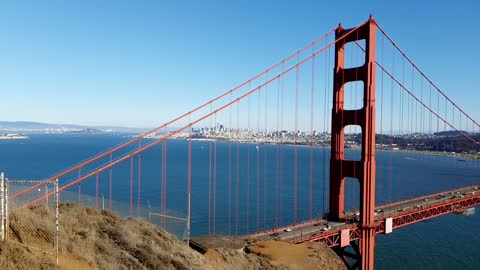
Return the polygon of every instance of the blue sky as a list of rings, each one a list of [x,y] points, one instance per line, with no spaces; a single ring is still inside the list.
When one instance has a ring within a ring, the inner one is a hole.
[[[355,26],[373,14],[376,20],[432,79],[439,86],[468,113],[476,119],[480,119],[478,79],[480,75],[478,65],[480,58],[480,40],[476,33],[480,27],[478,16],[480,5],[477,1],[438,1],[427,3],[420,1],[344,1],[340,4],[335,1],[28,1],[0,1],[0,120],[23,120],[56,123],[150,127],[158,125],[233,87],[297,50],[332,29],[340,22],[346,26]]]

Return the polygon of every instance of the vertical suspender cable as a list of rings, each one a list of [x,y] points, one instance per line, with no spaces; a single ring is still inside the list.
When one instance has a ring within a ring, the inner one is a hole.
[[[191,200],[192,178],[192,131],[191,118],[190,120],[191,115],[189,114],[189,129],[188,150],[188,154],[187,161],[188,165],[187,182],[187,222],[186,226],[187,234],[187,244],[189,244],[190,236],[191,211]]]
[[[327,119],[328,109],[329,89],[328,89],[330,77],[330,53],[331,49],[329,49],[325,55],[325,78],[324,105],[323,103],[324,111],[323,123],[324,125],[322,137],[323,149],[322,172],[323,170],[322,193],[323,201],[322,205],[323,209],[323,215],[327,214],[327,199],[328,193],[326,185],[327,181],[329,181],[326,169],[327,169],[326,162],[327,164],[326,146],[325,137],[328,133],[328,126]],[[326,39],[326,44],[328,41]]]
[[[246,200],[246,234],[250,233],[249,232],[249,224],[250,216],[249,218],[250,212],[250,178],[251,174],[250,165],[250,144],[251,143],[247,144],[247,179]],[[251,128],[250,124],[251,120],[250,121],[251,113],[251,98],[249,95],[248,100],[248,113],[247,118],[248,116],[247,123],[247,133],[249,137],[251,134]],[[249,92],[251,89],[251,85],[249,82]]]
[[[208,230],[209,234],[212,233],[212,183],[212,143],[210,140],[209,145],[209,181],[208,202]],[[208,133],[210,137],[212,134],[213,128],[211,122],[212,117],[211,119],[210,117],[210,125]],[[210,114],[212,111],[212,106],[210,103]]]
[[[98,211],[99,207],[99,174],[96,174],[96,195],[95,193],[96,201],[96,208]]]
[[[78,186],[78,205],[81,206],[82,206],[81,195],[81,183],[79,183]],[[81,168],[79,168],[78,173],[78,178],[82,177],[81,176]]]
[[[137,197],[137,217],[140,218],[141,214],[141,176],[142,176],[141,172],[142,166],[141,168],[142,162],[141,164],[142,156],[140,153],[138,156],[138,177]]]
[[[279,214],[279,176],[280,170],[279,141],[279,137],[281,140],[279,126],[280,128],[280,99],[281,85],[281,81],[277,79],[277,104],[276,102],[277,108],[277,112],[276,117],[277,115],[276,132],[275,138],[276,146],[276,162],[275,169],[276,167],[275,182],[275,213],[274,228],[279,226],[278,222]]]
[[[279,193],[279,211],[278,224],[283,224],[282,219],[283,206],[282,193],[282,187],[284,172],[283,167],[284,169],[284,155],[283,134],[283,123],[284,117],[283,119],[284,113],[284,97],[285,79],[286,78],[282,77],[281,86],[281,102],[280,107],[281,105],[280,112],[280,131],[282,132],[281,136],[281,140],[282,144],[280,148],[280,162],[279,167],[280,165],[279,185],[278,187]],[[283,62],[282,65],[282,74],[285,70],[285,62]]]
[[[214,120],[215,118],[215,132],[214,145],[213,172],[213,226],[212,231],[214,235],[216,232],[216,196],[217,176],[217,135],[216,118],[217,114],[215,112]]]
[[[236,167],[236,186],[235,190],[236,194],[235,197],[236,201],[235,205],[236,205],[235,213],[236,219],[235,218],[236,223],[235,228],[235,235],[238,236],[239,216],[239,163],[240,165],[239,160],[240,156],[239,151],[240,153],[239,145],[239,141],[241,138],[239,137],[240,133],[239,117],[240,109],[240,101],[238,101],[237,104],[237,123],[236,132],[237,136],[236,151],[236,159],[235,157],[236,164],[235,169]]]
[[[415,128],[414,127],[415,123],[414,114],[415,111],[414,106],[415,101],[413,97],[411,97],[410,100],[411,104],[410,107],[410,132],[413,133],[415,132]],[[412,68],[412,77],[411,82],[412,86],[411,90],[413,94],[414,90],[414,71]]]
[[[164,214],[164,187],[165,169],[165,142],[163,142],[162,145],[162,151],[161,170],[161,193],[160,212],[162,214]],[[164,227],[163,220],[164,222],[163,216],[160,219],[161,227],[164,228]]]
[[[168,214],[167,213],[167,193],[168,175],[168,141],[165,141],[165,168],[164,175],[165,173],[164,182],[164,197],[163,195],[164,203],[164,215]],[[164,222],[165,224],[165,220],[164,218]]]
[[[393,139],[393,112],[394,102],[393,104],[394,96],[394,82],[395,81],[391,80],[390,99],[391,103],[390,104],[390,181],[389,186],[390,184],[389,195],[389,202],[392,202],[393,192]],[[396,51],[392,50],[392,74],[394,74],[395,70],[395,52]]]
[[[232,144],[231,139],[232,121],[232,106],[230,106],[229,115],[229,122],[228,133],[227,133],[230,138],[228,139],[229,141],[228,146],[229,144],[229,149],[228,168],[228,224],[227,226],[228,230],[228,235],[231,235],[231,200],[232,180]],[[232,94],[230,94],[230,101],[232,101]]]
[[[263,214],[263,230],[267,229],[267,197],[267,157],[268,153],[267,144],[265,144],[263,148],[264,156],[264,168],[263,189],[263,207],[264,205]],[[265,119],[264,136],[268,138],[268,84],[265,89],[265,114],[264,121]],[[266,82],[268,82],[268,73],[266,73]]]
[[[436,130],[437,134],[434,138],[436,142],[436,154],[437,158],[436,159],[436,163],[439,164],[438,162],[438,158],[440,154],[439,144],[440,138],[439,139],[440,123],[440,119],[441,118],[437,117]],[[440,113],[440,93],[437,92],[437,111],[439,115]],[[438,192],[441,190],[440,185],[440,184],[437,180],[436,187],[436,191],[434,192]]]
[[[163,214],[165,213],[163,211],[164,207],[164,199],[163,201],[164,193],[164,179],[165,161],[165,142],[164,142],[160,145],[162,146],[161,153],[161,192],[160,209],[160,213]],[[163,229],[163,217],[160,217],[160,225]]]
[[[110,168],[109,173],[109,210],[112,211],[112,179],[113,173],[112,168]],[[110,164],[112,161],[112,153],[110,153]]]
[[[257,152],[256,159],[256,164],[257,162],[256,171],[256,231],[260,231],[260,150],[258,144],[256,147],[256,154]],[[257,123],[257,132],[260,132],[260,106],[261,100],[260,96],[261,92],[261,88],[258,92],[258,101],[257,99],[258,104]]]
[[[443,164],[444,172],[442,175],[443,181],[443,190],[448,190],[446,179],[447,169],[447,154],[446,156],[447,151],[446,138],[447,138],[446,133],[446,124],[447,118],[448,104],[446,98],[445,100],[445,113],[444,120],[445,118],[444,125],[444,129],[443,127],[444,132],[443,139],[443,147],[445,154],[443,155],[444,157],[443,161],[444,165]]]
[[[384,137],[385,135],[383,132],[383,117],[384,113],[383,109],[384,99],[384,71],[382,68],[381,73],[381,79],[380,100],[380,150],[383,155],[384,151],[384,147],[385,143]],[[377,179],[379,187],[378,190],[380,200],[383,204],[386,200],[383,198],[382,194],[383,190],[382,189],[383,185],[382,184],[385,179],[384,178],[384,174],[382,169],[380,169],[379,172],[379,178]],[[381,61],[382,66],[384,66],[384,50],[385,44],[384,37],[382,34]]]
[[[431,137],[432,133],[432,113],[427,112],[429,115],[429,128],[428,133],[430,138],[433,138]],[[432,174],[430,172],[430,186],[431,188],[430,193],[435,192],[435,187],[434,178]],[[433,85],[429,84],[429,107],[432,108],[433,108],[432,101],[432,86]],[[429,153],[430,158],[430,162],[432,162],[433,156],[432,157],[432,153],[435,149],[433,147],[429,147],[428,151],[430,151],[430,155]],[[430,146],[433,142],[434,144],[434,141],[430,139],[429,141],[431,141]]]
[[[212,144],[210,140],[209,147],[209,182],[208,201],[208,229],[209,235],[212,231],[211,225],[212,219],[212,193],[211,195],[212,191]]]
[[[298,148],[297,144],[298,130],[298,112],[299,90],[299,68],[297,65],[296,70],[296,82],[295,105],[295,119],[294,142],[294,224],[298,223],[297,222],[297,218],[298,197]],[[297,62],[299,62],[299,57],[297,57]]]
[[[309,140],[310,148],[310,155],[309,188],[309,219],[311,220],[313,217],[313,169],[314,171],[313,164],[313,148],[314,138],[313,133],[314,111],[314,102],[315,80],[315,57],[313,57],[312,60],[312,74],[311,97],[311,102],[310,107],[311,105],[310,120],[310,142]],[[314,45],[312,48],[312,55],[314,55],[315,47]]]
[[[403,131],[404,125],[403,121],[404,111],[404,103],[403,98],[404,90],[403,92],[400,88],[400,100],[401,108],[400,116],[401,114],[400,125],[400,134],[404,134],[404,129]],[[405,59],[406,58],[402,57],[402,84],[405,85]]]
[[[452,106],[452,126],[455,126],[455,106]],[[454,189],[455,187],[455,181],[450,181],[448,188],[449,189]],[[455,171],[458,172],[458,161],[459,160],[455,159]],[[451,144],[456,155],[457,152],[455,148],[455,143],[454,140]],[[449,180],[451,179],[446,179]],[[460,128],[459,130],[461,130]]]
[[[130,160],[130,217],[133,217],[133,187],[134,163],[133,157],[131,157]]]

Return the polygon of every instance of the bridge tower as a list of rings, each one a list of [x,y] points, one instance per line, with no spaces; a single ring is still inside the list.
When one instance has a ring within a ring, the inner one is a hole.
[[[375,195],[375,170],[376,166],[375,157],[375,113],[376,45],[376,23],[371,16],[365,24],[353,29],[344,29],[341,25],[336,29],[335,38],[340,41],[335,44],[334,92],[333,97],[330,178],[330,200],[329,219],[338,221],[344,219],[345,177],[356,178],[360,184],[360,215],[359,226],[361,230],[361,235],[358,246],[353,245],[354,250],[358,253],[355,258],[357,262],[350,268],[360,267],[364,270],[374,269],[374,256],[375,238],[374,225]],[[344,139],[344,128],[350,125],[357,125],[361,127],[362,134],[361,161],[345,160]],[[345,68],[345,44],[365,39],[365,63],[360,67]],[[348,110],[344,109],[345,93],[345,84],[357,81],[363,81],[363,108],[356,110]],[[344,248],[340,248],[336,253],[346,252]]]

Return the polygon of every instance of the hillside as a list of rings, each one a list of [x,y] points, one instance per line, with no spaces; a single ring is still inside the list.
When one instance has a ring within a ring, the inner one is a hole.
[[[0,243],[0,269],[103,269],[107,270],[122,269],[258,269],[346,269],[340,260],[327,246],[317,243],[310,243],[294,246],[288,243],[273,241],[255,243],[245,249],[250,253],[239,250],[218,249],[209,250],[204,256],[191,249],[171,235],[143,220],[123,219],[107,211],[99,211],[88,208],[82,208],[72,205],[61,205],[61,244],[60,268],[55,265],[52,257],[13,243]],[[46,244],[52,244],[53,239],[39,237],[39,232],[54,224],[51,213],[40,207],[39,208],[25,209],[14,213],[10,225],[10,233],[14,236],[16,241],[40,241]],[[28,232],[25,228],[30,228]]]
[[[147,131],[149,129],[143,128],[138,128],[115,126],[92,126],[86,125],[64,124],[55,124],[35,122],[23,121],[0,121],[0,131],[5,132],[41,132],[75,132],[92,133],[93,130],[95,133],[104,132],[134,133],[142,133]]]

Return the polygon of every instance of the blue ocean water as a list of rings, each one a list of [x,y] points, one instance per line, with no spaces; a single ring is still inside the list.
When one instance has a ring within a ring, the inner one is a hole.
[[[216,233],[242,234],[293,222],[295,167],[298,172],[298,202],[297,221],[310,219],[310,190],[312,190],[312,216],[322,216],[328,208],[327,197],[328,181],[323,181],[329,174],[329,162],[330,150],[326,148],[297,147],[298,163],[294,163],[295,148],[291,146],[240,144],[221,142],[193,141],[192,149],[192,235],[201,235],[209,232],[209,189],[216,181]],[[480,237],[477,232],[480,221],[480,214],[470,216],[448,215],[399,229],[387,236],[377,236],[376,269],[480,269]],[[479,183],[480,169],[478,162],[449,157],[418,153],[379,151],[377,155],[377,205]],[[42,179],[50,176],[129,139],[126,135],[31,134],[29,140],[0,141],[0,169],[11,179]],[[176,215],[185,216],[187,207],[188,142],[184,140],[169,140],[167,144],[167,209]],[[133,212],[137,215],[139,158],[132,158],[121,163],[112,170],[112,190],[113,210],[129,215],[130,198],[134,205]],[[162,148],[160,144],[141,154],[141,170],[140,203],[142,214],[148,203],[155,212],[159,209],[161,200]],[[81,183],[82,203],[91,205],[96,192],[94,176]],[[346,183],[346,205],[348,209],[358,208],[358,184],[353,180]],[[101,173],[99,179],[99,192],[109,199],[109,170]],[[61,183],[67,183],[76,176],[87,173],[88,169],[60,178]],[[358,158],[360,152],[347,149],[346,156],[352,159]],[[69,194],[78,193],[78,184],[68,189]],[[73,200],[74,196],[63,196],[63,200]],[[106,161],[99,160],[90,170]],[[148,143],[153,140],[142,140],[141,145]],[[238,219],[236,213],[238,192]],[[212,166],[216,158],[216,169]],[[210,222],[210,232],[214,225]],[[132,164],[134,171],[130,171]]]

